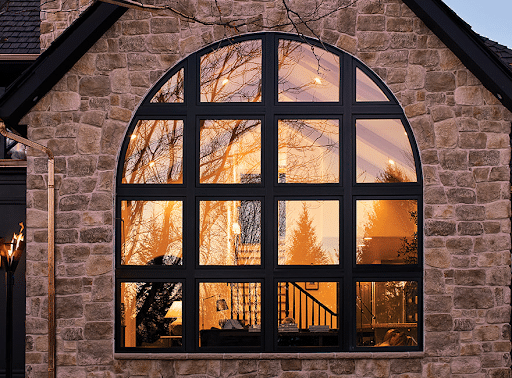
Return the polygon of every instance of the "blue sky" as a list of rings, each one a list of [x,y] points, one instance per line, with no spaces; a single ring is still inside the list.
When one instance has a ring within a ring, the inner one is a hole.
[[[474,31],[505,46],[512,48],[512,0],[444,0],[444,2],[472,27]]]

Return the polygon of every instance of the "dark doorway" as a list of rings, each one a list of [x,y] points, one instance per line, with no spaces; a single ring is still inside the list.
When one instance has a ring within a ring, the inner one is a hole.
[[[0,237],[10,240],[14,232],[19,233],[20,229],[19,222],[26,223],[26,168],[22,167],[0,167]],[[13,373],[14,377],[24,377],[25,351],[25,314],[26,310],[25,299],[25,253],[16,270],[14,277],[15,281],[14,285],[13,312]],[[0,378],[5,377],[6,373],[5,349],[6,345],[5,335],[6,319],[5,305],[6,301],[5,270],[1,270],[0,285]]]

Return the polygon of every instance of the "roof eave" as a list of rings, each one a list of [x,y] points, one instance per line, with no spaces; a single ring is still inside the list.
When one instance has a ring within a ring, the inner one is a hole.
[[[427,1],[423,0],[402,0],[427,26],[461,61],[482,83],[487,89],[501,101],[503,105],[512,111],[512,73],[500,59],[488,49],[478,35],[446,5],[438,0]]]
[[[97,2],[92,5],[52,43],[18,79],[12,83],[0,99],[0,119],[14,129],[20,120],[65,74],[125,12],[128,8],[101,2]]]

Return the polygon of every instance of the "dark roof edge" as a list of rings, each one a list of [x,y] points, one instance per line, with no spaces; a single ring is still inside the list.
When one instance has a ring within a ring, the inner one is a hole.
[[[436,35],[462,62],[482,83],[485,87],[499,99],[508,109],[512,111],[512,74],[508,67],[487,47],[483,41],[471,28],[468,24],[440,0],[402,0]]]
[[[6,124],[15,129],[19,121],[67,72],[126,11],[127,8],[97,1],[81,14],[35,61],[19,78],[10,85],[0,99],[0,117]]]

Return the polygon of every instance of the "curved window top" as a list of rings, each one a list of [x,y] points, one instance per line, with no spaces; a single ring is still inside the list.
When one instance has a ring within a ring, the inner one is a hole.
[[[116,192],[116,351],[224,352],[419,351],[423,342],[422,178],[418,152],[405,114],[390,90],[372,71],[351,55],[311,39],[279,33],[260,33],[224,40],[190,55],[164,75],[140,105],[128,130],[120,156]]]

